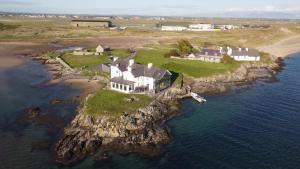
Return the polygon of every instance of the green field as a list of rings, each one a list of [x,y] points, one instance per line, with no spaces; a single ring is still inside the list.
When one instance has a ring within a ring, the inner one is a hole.
[[[80,56],[76,56],[70,53],[67,53],[62,56],[62,59],[67,63],[73,68],[79,68],[90,67],[96,65],[105,63],[109,63],[110,61],[110,59],[108,55],[90,55]]]
[[[111,55],[114,56],[122,58],[124,58],[128,57],[131,53],[128,49],[114,49],[111,51]]]
[[[86,113],[87,113],[94,116],[105,115],[120,116],[121,115],[125,112],[129,113],[133,113],[140,108],[146,107],[147,106],[151,103],[152,99],[152,98],[149,97],[144,95],[130,95],[117,92],[109,90],[100,90],[95,96],[87,100],[87,109]],[[128,101],[132,98],[136,98],[135,99],[134,101]]]
[[[239,67],[240,63],[236,62],[231,63],[227,64],[221,63],[212,63],[197,61],[172,59],[164,57],[164,54],[169,51],[166,49],[144,49],[140,51],[139,52],[135,60],[139,63],[143,64],[152,63],[156,66],[167,69],[170,71],[177,73],[181,73],[189,76],[198,78],[201,77],[205,77],[213,75],[219,74],[230,71],[234,71],[235,69]]]

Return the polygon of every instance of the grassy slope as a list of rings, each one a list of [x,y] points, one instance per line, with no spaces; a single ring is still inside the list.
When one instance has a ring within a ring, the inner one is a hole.
[[[198,61],[180,60],[165,58],[164,55],[167,51],[168,50],[154,49],[144,49],[140,51],[139,51],[138,55],[136,58],[136,62],[144,64],[151,63],[152,63],[156,66],[164,68],[177,73],[182,73],[186,75],[198,78],[199,77],[206,77],[211,75],[220,74],[228,71],[232,71],[236,69],[240,64],[240,63],[235,62],[230,64],[216,63],[211,63]]]
[[[101,90],[93,97],[88,100],[87,105],[87,113],[91,115],[102,115],[108,114],[113,116],[117,116],[122,115],[123,112],[126,112],[131,113],[141,108],[148,106],[152,100],[150,97],[143,95],[129,95],[113,91],[107,90]],[[129,99],[132,97],[138,98],[138,101],[136,101],[130,102],[125,99]]]
[[[62,59],[69,64],[72,68],[76,68],[89,67],[91,66],[100,64],[105,63],[109,63],[109,59],[110,60],[108,55],[101,55],[97,56],[95,55],[81,56],[77,56],[70,54],[72,53],[67,53],[62,56]]]

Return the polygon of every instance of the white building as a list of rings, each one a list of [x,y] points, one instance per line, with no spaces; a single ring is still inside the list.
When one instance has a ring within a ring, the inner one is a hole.
[[[162,26],[161,30],[164,31],[183,31],[187,30],[187,27],[181,26]]]
[[[100,45],[98,45],[96,49],[96,52],[99,53],[103,53],[105,50],[105,48]]]
[[[254,49],[244,48],[245,49],[241,48],[234,48],[234,49],[227,47],[226,53],[232,58],[237,61],[260,61],[260,55],[258,50]]]
[[[190,26],[189,24],[189,29],[187,30],[194,31],[213,31],[214,29],[214,25],[210,24],[191,24]]]
[[[133,57],[129,57],[125,59],[119,59],[115,58],[111,66],[111,75],[110,88],[113,90],[125,93],[151,92],[155,93],[167,88],[171,85],[171,73],[167,70],[162,69],[154,67],[151,63],[147,65],[135,64]]]

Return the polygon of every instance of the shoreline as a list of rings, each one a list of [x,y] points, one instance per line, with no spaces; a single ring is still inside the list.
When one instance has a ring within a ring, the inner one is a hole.
[[[88,156],[100,153],[97,158],[101,160],[107,158],[107,152],[136,153],[152,156],[150,155],[160,154],[161,148],[170,143],[171,139],[171,132],[166,123],[175,116],[179,116],[181,100],[191,91],[199,92],[198,88],[185,83],[182,89],[171,88],[163,93],[152,103],[148,106],[137,111],[126,114],[112,120],[106,115],[96,117],[85,114],[85,103],[69,126],[64,129],[64,134],[55,147],[55,160],[58,164],[67,165],[71,165],[86,158]],[[204,78],[200,80],[196,78],[196,84],[202,86],[205,90],[199,93],[213,92],[218,93],[223,93],[238,85],[246,85],[260,79],[266,79],[273,78],[281,67],[280,61],[276,62],[270,65],[261,65],[249,64],[239,69],[231,75],[229,79],[223,79],[224,75],[211,78],[210,80]],[[216,86],[219,88],[211,88],[211,86]]]
[[[258,79],[265,78],[270,78],[276,75],[276,72],[281,69],[280,62],[276,63],[272,66],[266,65],[257,66],[249,65],[242,68],[233,73],[222,75],[217,75],[213,77],[195,79],[191,84],[187,83],[181,91],[169,91],[163,94],[162,98],[152,105],[147,106],[144,111],[140,111],[128,117],[129,119],[114,124],[113,128],[107,127],[111,122],[108,120],[104,122],[99,119],[94,119],[89,116],[85,116],[83,112],[84,108],[83,100],[90,94],[98,90],[102,86],[95,81],[91,81],[86,79],[71,79],[63,80],[59,78],[62,69],[53,62],[40,58],[36,55],[32,59],[42,61],[41,63],[46,65],[49,73],[58,77],[53,79],[48,83],[53,84],[61,83],[68,86],[81,89],[80,102],[83,106],[74,119],[64,130],[64,135],[55,146],[56,155],[56,161],[60,164],[68,165],[83,159],[87,156],[96,153],[92,150],[103,148],[104,155],[106,151],[124,151],[129,153],[136,152],[143,154],[143,152],[149,153],[146,147],[157,152],[157,148],[169,143],[171,138],[171,133],[166,126],[165,122],[175,116],[179,116],[180,99],[177,97],[184,94],[189,90],[188,87],[191,87],[193,91],[201,93],[210,93],[212,90],[214,94],[226,92],[233,86],[239,84],[243,86],[254,82]],[[289,47],[288,43],[294,43],[296,40],[300,50],[300,36],[296,36],[285,39],[272,45],[262,47],[263,51],[267,51],[282,45],[284,49],[282,53],[289,51],[291,52],[283,57],[281,53],[276,54],[270,53],[278,58],[286,58],[293,53],[297,53],[296,49]],[[70,160],[64,158],[69,156],[70,154],[77,155]],[[74,152],[76,148],[85,152]],[[141,148],[135,145],[143,145]],[[170,102],[161,101],[166,99]],[[80,146],[84,142],[84,147]],[[70,148],[70,144],[75,146]],[[173,110],[168,109],[172,106]],[[127,118],[125,115],[121,118]],[[49,45],[47,50],[50,50]],[[149,144],[153,146],[148,147]]]
[[[277,57],[278,58],[286,58],[290,56],[292,54],[299,53],[300,51],[300,35],[296,35],[288,38],[283,39],[273,44],[259,47],[257,49],[264,52],[269,53],[272,55]]]

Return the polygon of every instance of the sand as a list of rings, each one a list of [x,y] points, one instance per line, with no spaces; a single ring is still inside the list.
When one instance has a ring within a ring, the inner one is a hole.
[[[22,42],[0,42],[0,68],[8,68],[17,66],[24,63],[28,60],[28,57],[24,57],[27,55],[35,55],[52,49],[54,48],[46,43],[42,43]]]
[[[274,44],[260,47],[258,49],[261,51],[265,51],[263,52],[269,53],[274,56],[283,58],[287,57],[291,54],[300,52],[300,35],[296,35],[298,36],[293,36],[282,40]]]

